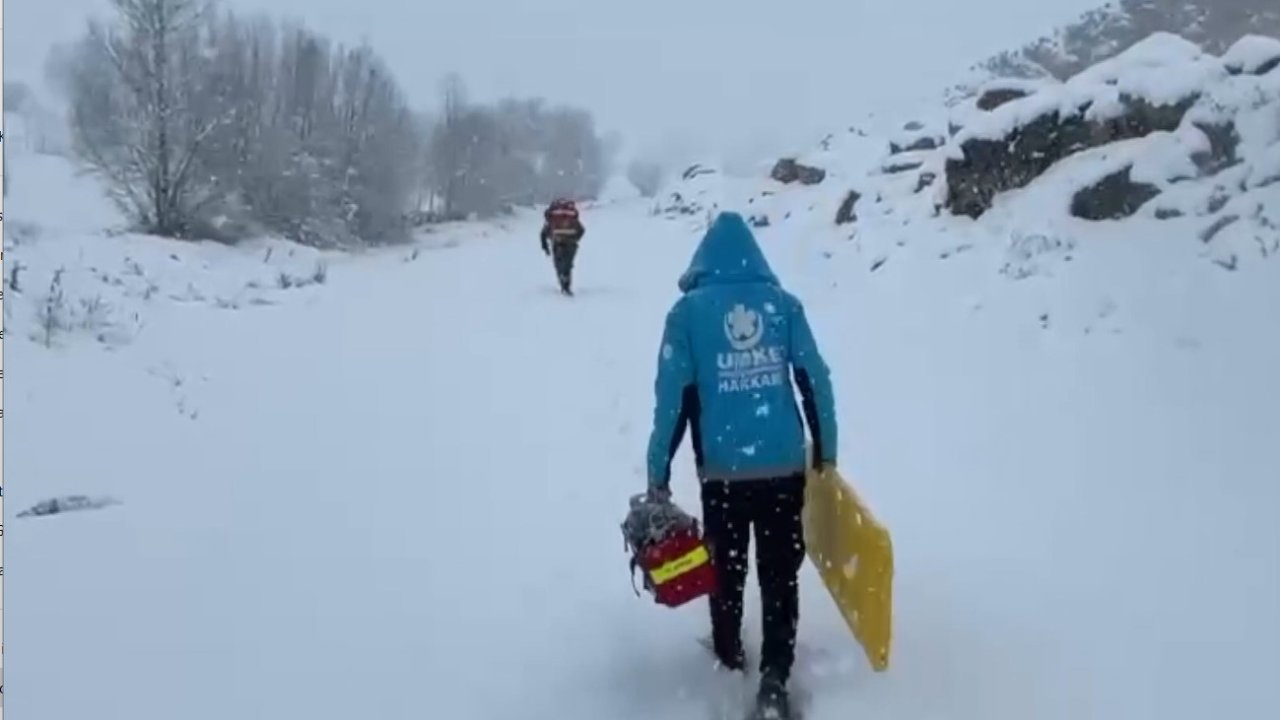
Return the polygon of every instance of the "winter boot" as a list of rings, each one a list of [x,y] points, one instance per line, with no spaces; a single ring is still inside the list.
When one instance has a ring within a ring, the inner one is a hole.
[[[751,720],[795,720],[785,683],[772,674],[767,673],[762,676],[758,693],[755,711],[751,714]]]
[[[747,658],[741,643],[729,648],[717,648],[711,637],[705,637],[698,640],[714,657],[718,668],[726,671],[744,673],[746,672]]]
[[[717,661],[723,669],[736,672],[746,672],[746,657],[744,649],[739,645],[737,648],[726,651],[717,650],[715,653]]]

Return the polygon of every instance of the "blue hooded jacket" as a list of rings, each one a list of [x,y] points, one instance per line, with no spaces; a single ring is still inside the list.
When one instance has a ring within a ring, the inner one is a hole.
[[[829,370],[819,352],[801,302],[781,287],[746,223],[738,213],[721,213],[705,234],[678,286],[683,293],[666,317],[655,382],[656,404],[647,460],[649,487],[666,488],[670,478],[670,463],[689,427],[700,478],[707,480],[752,480],[794,475],[805,471],[805,433],[794,391],[798,386],[814,446],[813,463],[836,463],[837,428]]]

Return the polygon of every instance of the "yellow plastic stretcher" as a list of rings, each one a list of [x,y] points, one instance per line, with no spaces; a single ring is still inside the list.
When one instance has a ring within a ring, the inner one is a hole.
[[[861,645],[874,671],[885,671],[889,666],[892,628],[892,583],[894,566],[892,542],[888,529],[877,521],[851,485],[833,467],[823,471],[809,470],[803,518],[807,552],[857,641]]]

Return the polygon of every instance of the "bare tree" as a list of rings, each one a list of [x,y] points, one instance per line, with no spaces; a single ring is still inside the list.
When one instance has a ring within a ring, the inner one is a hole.
[[[412,207],[421,144],[413,116],[388,70],[366,45],[346,53],[340,63],[339,84],[334,106],[337,122],[338,155],[336,166],[340,181],[339,204],[347,227],[367,244],[395,240],[403,233],[406,212]]]
[[[552,111],[547,119],[546,161],[541,174],[542,190],[552,196],[595,197],[607,178],[606,150],[595,129],[594,120],[588,111],[565,107]]]
[[[513,206],[543,203],[557,196],[591,198],[597,196],[607,177],[611,158],[618,145],[616,138],[599,137],[591,114],[583,110],[569,107],[548,108],[541,98],[508,98],[492,105],[471,105],[460,102],[459,81],[455,77],[446,87],[443,110],[432,131],[429,154],[431,171],[428,183],[440,196],[446,218],[458,218],[473,214],[488,216]]]
[[[486,108],[475,107],[467,110],[455,121],[452,146],[454,170],[449,177],[447,187],[453,196],[449,217],[458,217],[474,215],[485,217],[493,216],[507,208],[502,167],[505,140],[502,128],[495,114]]]
[[[402,240],[420,179],[421,135],[393,76],[369,47],[343,48],[298,25],[280,25],[266,18],[242,19],[231,13],[217,14],[201,0],[115,0],[117,24],[109,28],[96,24],[72,52],[50,57],[51,73],[68,94],[77,151],[107,181],[111,193],[145,231],[181,237],[208,237],[231,241],[267,230],[310,245],[335,247]]]
[[[111,23],[92,23],[86,36],[70,48],[52,53],[47,64],[49,76],[68,96],[74,151],[106,181],[109,193],[143,231],[178,237],[207,237],[231,241],[266,231],[311,245],[338,247],[402,240],[421,206],[424,188],[446,218],[496,214],[512,206],[544,202],[559,195],[588,199],[599,194],[618,144],[615,138],[599,136],[589,112],[572,107],[547,108],[542,99],[510,99],[491,105],[470,104],[461,77],[448,75],[441,88],[441,104],[428,129],[424,119],[411,112],[394,77],[369,46],[345,48],[300,26],[213,12],[213,0],[111,0],[115,12]]]
[[[198,166],[206,139],[225,119],[225,109],[204,95],[201,69],[205,61],[201,22],[205,6],[198,0],[111,0],[116,16],[112,25],[93,22],[71,61],[69,82],[71,93],[70,123],[74,149],[88,165],[106,179],[110,195],[143,230],[169,236],[186,237],[209,196],[194,169]]]
[[[460,216],[458,197],[464,179],[465,169],[463,165],[467,146],[476,140],[467,136],[466,117],[468,111],[465,86],[461,78],[455,73],[450,73],[443,82],[441,89],[441,106],[438,119],[430,140],[430,169],[431,181],[438,194],[441,204],[441,214],[447,219],[454,219]]]

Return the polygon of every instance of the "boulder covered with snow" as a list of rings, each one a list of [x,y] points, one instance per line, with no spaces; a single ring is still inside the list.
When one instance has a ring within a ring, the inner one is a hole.
[[[1028,97],[1042,90],[1059,86],[1059,82],[1051,78],[996,77],[986,79],[969,89],[969,94],[959,102],[961,112],[967,111],[970,115],[991,112],[1013,101]],[[964,125],[953,117],[950,134],[954,136]]]
[[[826,171],[821,168],[803,164],[794,158],[781,158],[774,166],[770,174],[771,178],[780,183],[787,184],[798,182],[803,185],[815,185],[821,183],[826,178]]]
[[[1246,35],[1233,44],[1221,57],[1227,70],[1233,74],[1265,75],[1280,66],[1280,39],[1259,35]]]
[[[1153,184],[1134,180],[1132,176],[1132,166],[1130,165],[1104,176],[1094,183],[1077,191],[1073,197],[1071,207],[1071,214],[1075,217],[1092,220],[1113,220],[1132,216],[1146,203],[1160,194],[1160,189]]]
[[[1028,96],[1032,92],[1022,87],[1006,86],[998,86],[985,89],[977,96],[975,104],[978,109],[985,111],[991,111],[1014,100],[1020,99]]]
[[[843,225],[857,221],[856,207],[858,202],[861,198],[861,194],[855,190],[849,190],[838,207],[835,219],[836,225]]]
[[[914,120],[906,123],[901,128],[890,140],[890,147],[889,151],[891,155],[935,149],[946,143],[946,134],[920,121]]]

